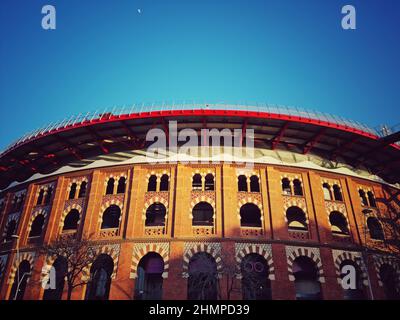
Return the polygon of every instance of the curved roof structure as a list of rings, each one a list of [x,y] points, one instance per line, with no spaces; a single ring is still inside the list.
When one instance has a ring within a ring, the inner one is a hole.
[[[356,122],[343,119],[335,116],[298,109],[294,109],[264,105],[260,106],[227,105],[223,104],[183,104],[178,105],[124,108],[73,117],[38,130],[23,137],[6,149],[0,156],[0,189],[4,189],[14,181],[22,182],[36,173],[48,174],[69,163],[95,157],[102,154],[109,154],[122,151],[142,149],[146,147],[145,137],[148,130],[157,127],[168,130],[168,121],[177,120],[178,128],[192,128],[199,131],[205,128],[255,129],[255,146],[275,150],[284,150],[304,154],[314,154],[330,160],[340,160],[356,168],[361,166],[390,183],[400,183],[400,146],[395,143],[399,138],[399,132],[391,135],[381,136],[374,130]]]

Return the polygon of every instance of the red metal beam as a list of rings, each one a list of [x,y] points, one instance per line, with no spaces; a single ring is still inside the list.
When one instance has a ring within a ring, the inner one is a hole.
[[[358,136],[351,140],[350,140],[344,144],[338,147],[332,151],[331,150],[331,155],[330,159],[336,159],[338,155],[339,155],[344,151],[348,149],[355,143],[359,140],[360,137]]]
[[[320,130],[311,140],[307,142],[304,146],[303,154],[308,154],[314,146],[322,137],[325,133],[326,132],[326,128],[324,128]]]
[[[289,124],[289,122],[286,122],[280,129],[273,139],[271,139],[272,150],[275,150],[276,146],[280,143],[280,141],[284,135],[285,132]]]

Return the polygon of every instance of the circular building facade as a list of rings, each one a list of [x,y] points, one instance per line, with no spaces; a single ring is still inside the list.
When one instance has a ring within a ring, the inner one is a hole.
[[[362,125],[332,116],[266,106],[208,105],[177,105],[148,108],[143,107],[79,116],[29,134],[14,143],[0,155],[0,299],[86,299],[90,300],[131,299],[399,299],[400,294],[399,229],[400,196],[400,179],[398,133],[382,136]],[[69,291],[66,277],[68,258],[52,254],[42,249],[64,240],[68,243],[87,243],[93,256],[78,276],[84,284]],[[48,280],[55,285],[41,286]]]

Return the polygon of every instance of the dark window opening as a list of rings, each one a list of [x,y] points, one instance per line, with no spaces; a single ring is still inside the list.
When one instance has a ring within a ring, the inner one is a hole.
[[[164,262],[161,256],[154,252],[148,253],[140,260],[137,271],[137,277],[135,285],[135,300],[162,300],[162,292],[163,280],[162,275],[164,271]]]
[[[80,217],[79,211],[76,209],[72,209],[66,216],[64,221],[63,230],[63,231],[72,230],[77,230],[78,224]]]
[[[334,211],[330,214],[329,219],[331,225],[331,229],[333,234],[349,234],[349,231],[347,221],[345,217],[342,213]]]
[[[290,195],[288,196],[292,195],[292,193],[289,179],[287,178],[283,178],[281,182],[282,188],[282,193],[285,195]]]
[[[30,234],[29,232],[29,237],[37,237],[41,235],[44,224],[45,218],[42,214],[39,214],[33,221],[31,227]]]
[[[160,191],[168,191],[169,189],[169,176],[167,174],[163,174],[165,175],[162,175],[160,183]]]
[[[374,195],[371,191],[369,191],[367,192],[369,204],[370,207],[376,207],[376,203]]]
[[[371,239],[380,240],[384,240],[384,233],[381,225],[377,218],[371,217],[370,216],[367,220],[367,224],[369,231],[370,237]]]
[[[77,185],[76,183],[72,183],[70,190],[68,199],[74,199],[76,194],[77,189]]]
[[[386,263],[381,265],[379,272],[380,276],[382,282],[385,295],[387,300],[396,300],[400,299],[399,288],[399,281],[396,272],[393,267]]]
[[[299,196],[303,196],[303,191],[301,181],[297,179],[295,179],[294,181],[293,179],[293,183],[294,195]]]
[[[307,231],[308,229],[306,216],[303,210],[298,207],[294,206],[291,207],[286,210],[286,216],[288,223],[288,229],[290,230],[297,231],[295,230]]]
[[[116,205],[112,205],[106,209],[103,214],[103,216],[101,228],[102,229],[118,228],[119,226],[119,222],[121,214],[121,209]]]
[[[216,300],[218,296],[218,286],[217,265],[215,259],[209,254],[204,252],[200,252],[195,254],[189,261],[189,266],[188,291],[188,300]]]
[[[207,174],[205,178],[205,190],[208,191],[213,191],[214,189],[214,176],[211,174]]]
[[[247,203],[242,206],[240,210],[241,223],[241,227],[260,227],[262,226],[261,219],[261,212],[259,208],[255,205],[251,203]]]
[[[52,198],[53,188],[51,187],[49,187],[46,194],[44,202],[45,206],[46,205],[50,203]]]
[[[90,279],[87,285],[86,300],[108,300],[111,282],[111,277],[113,272],[114,266],[113,259],[109,255],[105,254],[101,254],[93,263],[90,272]]]
[[[337,185],[333,185],[334,200],[335,199],[337,201],[343,201],[343,199],[340,187]]]
[[[329,185],[330,184],[324,183],[323,186],[324,199],[327,200],[332,200],[331,189]]]
[[[87,182],[83,181],[80,186],[79,193],[78,197],[81,198],[85,197],[86,196]]]
[[[110,178],[107,183],[106,191],[106,195],[113,194],[114,192],[114,185],[115,181],[114,178]]]
[[[260,192],[259,178],[255,175],[250,177],[250,191],[253,192]]]
[[[192,214],[193,218],[192,222],[193,226],[212,226],[214,221],[213,220],[214,211],[212,206],[209,203],[205,202],[200,202],[193,207]]]
[[[150,192],[155,192],[157,187],[157,177],[155,175],[151,175],[149,178],[148,182],[148,186],[147,191]]]
[[[67,273],[67,261],[66,259],[62,257],[58,257],[54,262],[52,266],[54,267],[55,271],[55,288],[53,289],[49,288],[44,290],[43,300],[61,300],[64,288],[65,282],[65,277]]]
[[[43,203],[44,193],[44,189],[40,189],[39,194],[37,200],[37,205],[41,205]]]
[[[146,211],[146,215],[145,226],[164,226],[165,224],[166,209],[164,205],[160,203],[155,203],[151,205],[150,205]]]
[[[322,299],[320,282],[318,280],[318,270],[314,262],[310,258],[305,256],[302,256],[295,259],[293,263],[293,273],[295,280],[296,300],[318,300]]]
[[[362,205],[364,206],[368,206],[368,203],[365,192],[361,189],[359,191],[360,200]]]
[[[27,260],[23,260],[19,265],[14,278],[13,284],[9,298],[9,300],[23,300],[26,289],[27,282],[30,276],[31,271],[31,267],[29,262]]]
[[[126,183],[126,178],[124,177],[120,177],[119,182],[118,180],[117,193],[120,194],[125,193]]]
[[[192,183],[192,189],[195,190],[202,190],[202,178],[200,174],[196,174],[193,176]]]
[[[242,175],[241,174],[238,178],[238,191],[241,192],[247,192],[248,190],[247,184],[247,180],[246,176]]]
[[[6,229],[6,234],[5,239],[6,241],[10,241],[12,240],[12,236],[15,234],[16,230],[17,224],[15,220],[12,220],[8,222]]]
[[[272,298],[271,293],[271,284],[269,278],[269,268],[265,258],[258,254],[252,253],[244,257],[241,263],[242,287],[242,296],[243,300],[269,300]]]

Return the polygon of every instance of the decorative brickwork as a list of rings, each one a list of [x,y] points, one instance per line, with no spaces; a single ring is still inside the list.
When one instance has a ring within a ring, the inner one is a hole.
[[[119,258],[120,252],[120,244],[107,244],[109,245],[98,246],[96,250],[97,256],[101,255],[102,254],[106,254],[110,256],[112,258],[114,266],[113,267],[113,271],[111,277],[111,279],[115,279],[117,272]],[[90,277],[90,271],[92,264],[91,264],[83,270],[82,281],[88,281]]]
[[[188,274],[189,268],[189,263],[191,258],[197,253],[201,252],[205,252],[209,254],[214,258],[217,265],[217,271],[220,278],[222,275],[223,265],[221,257],[221,244],[217,242],[186,242],[184,247],[183,262],[183,271],[182,275],[185,279],[190,275]]]
[[[34,265],[36,254],[36,253],[32,251],[33,252],[21,252],[18,259],[17,255],[15,255],[12,267],[9,276],[8,280],[8,284],[13,284],[17,269],[21,262],[25,260],[29,262],[30,264],[31,272],[32,272]],[[27,282],[29,282],[30,277],[29,276]]]
[[[237,265],[239,269],[243,259],[247,255],[253,253],[258,254],[265,258],[269,268],[268,272],[268,278],[271,280],[275,280],[275,273],[272,254],[272,247],[270,244],[252,243],[235,243],[235,254]]]
[[[380,274],[380,269],[382,265],[387,264],[391,266],[395,271],[397,276],[397,282],[398,288],[396,289],[400,290],[400,261],[394,257],[392,256],[374,254],[373,256],[376,273],[378,278],[378,282],[381,287],[383,287],[383,283]]]
[[[288,267],[289,279],[290,281],[294,281],[295,279],[293,272],[293,264],[296,258],[303,256],[309,257],[310,259],[314,261],[318,270],[318,275],[320,283],[324,283],[325,281],[324,273],[320,256],[319,248],[290,246],[286,246],[286,254]]]
[[[158,253],[162,258],[164,262],[164,271],[162,275],[164,279],[168,278],[169,264],[169,253],[170,247],[169,242],[160,242],[156,243],[153,242],[149,243],[139,243],[135,244],[133,248],[132,259],[131,267],[130,278],[134,279],[137,278],[137,269],[141,259],[148,253],[153,252]]]

